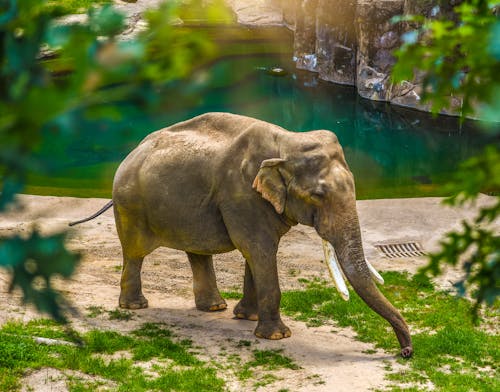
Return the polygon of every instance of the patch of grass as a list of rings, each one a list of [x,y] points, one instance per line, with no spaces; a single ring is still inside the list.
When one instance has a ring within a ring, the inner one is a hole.
[[[252,350],[253,359],[243,363],[241,357],[237,354],[232,354],[227,357],[229,365],[228,369],[231,369],[239,380],[244,382],[248,380],[253,381],[253,388],[257,389],[272,383],[278,379],[275,375],[269,372],[281,369],[289,369],[296,370],[300,368],[292,359],[283,355],[281,350]],[[249,347],[244,344],[240,346],[239,343],[237,347]]]
[[[117,308],[116,309],[109,311],[108,310],[109,319],[112,320],[121,320],[128,321],[132,319],[133,319],[134,315],[133,313],[127,310],[121,310]]]
[[[104,313],[105,309],[101,306],[90,306],[86,308],[87,312],[86,316],[90,318],[95,318],[100,315]]]
[[[438,391],[487,391],[500,390],[500,371],[498,365],[500,358],[500,340],[498,334],[488,334],[473,324],[470,314],[471,305],[468,301],[436,290],[428,279],[411,278],[408,274],[389,272],[383,274],[386,283],[380,289],[389,300],[399,309],[410,325],[415,352],[411,360],[407,361],[400,359],[401,363],[407,364],[408,368],[403,371],[392,374],[390,378],[395,381],[420,385],[430,381]],[[306,290],[291,291],[282,293],[282,311],[296,319],[308,322],[323,323],[334,321],[340,326],[353,328],[361,341],[374,343],[379,348],[398,354],[399,345],[390,325],[373,311],[351,290],[351,300],[344,302],[332,287],[323,282],[306,282]]]
[[[251,345],[251,341],[245,340],[239,340],[237,344],[237,347],[250,347]]]
[[[282,368],[286,368],[296,370],[300,368],[292,359],[281,354],[283,350],[253,350],[254,360],[247,363],[247,366],[252,367],[261,366],[268,370],[274,370]]]
[[[70,391],[93,391],[100,385],[111,383],[114,390],[132,391],[163,390],[189,391],[197,389],[211,391],[224,391],[224,382],[218,378],[214,369],[198,359],[188,351],[192,343],[186,339],[176,343],[172,337],[172,333],[162,325],[146,324],[129,335],[120,334],[113,331],[91,331],[81,335],[84,346],[43,345],[35,343],[31,336],[56,337],[63,340],[70,340],[72,335],[56,323],[39,320],[25,324],[11,322],[0,328],[0,390],[13,391],[21,389],[20,379],[26,370],[50,367],[62,370],[73,370],[98,379],[81,380],[77,377],[67,378]],[[171,359],[162,366],[155,364],[156,377],[144,373],[143,368],[136,365],[141,361],[145,361],[163,358]],[[119,351],[125,351],[131,354],[132,359],[114,359],[111,355]]]
[[[227,299],[235,299],[240,300],[242,297],[242,293],[240,292],[234,291],[230,291],[228,292],[222,292],[221,294],[222,298]]]
[[[140,328],[132,332],[133,335],[138,336],[152,338],[158,338],[162,337],[165,338],[169,338],[173,336],[172,332],[165,327],[167,326],[163,323],[144,323]]]
[[[260,380],[254,383],[254,385],[253,385],[255,390],[259,388],[264,387],[270,384],[275,382],[275,381],[279,380],[279,378],[272,374],[265,374]]]

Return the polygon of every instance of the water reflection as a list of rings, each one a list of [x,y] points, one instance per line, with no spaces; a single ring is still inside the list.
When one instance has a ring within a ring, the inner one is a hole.
[[[259,118],[295,131],[304,131],[314,129],[328,129],[335,132],[343,145],[347,159],[356,178],[358,198],[399,197],[411,197],[427,195],[440,195],[439,187],[455,170],[459,162],[478,152],[490,141],[488,136],[474,130],[471,122],[460,125],[457,119],[443,116],[435,118],[427,114],[361,99],[351,87],[339,86],[317,80],[314,74],[296,71],[290,60],[291,55],[285,51],[277,55],[231,55],[197,70],[189,80],[175,82],[165,87],[164,99],[153,113],[140,113],[133,103],[122,103],[127,109],[127,118],[121,122],[94,120],[82,116],[73,124],[76,134],[51,140],[42,147],[40,154],[55,158],[64,156],[68,163],[66,169],[50,176],[32,175],[28,192],[35,193],[109,197],[114,170],[123,158],[147,133],[208,111],[227,111]],[[277,66],[287,71],[286,75],[274,75],[266,70]]]

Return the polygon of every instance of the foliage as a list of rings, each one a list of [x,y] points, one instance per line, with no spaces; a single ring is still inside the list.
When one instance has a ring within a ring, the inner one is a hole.
[[[477,317],[480,304],[484,302],[492,306],[500,294],[500,236],[492,229],[488,229],[488,224],[492,223],[500,214],[500,197],[497,196],[492,204],[480,209],[479,213],[472,223],[462,221],[462,231],[449,233],[441,243],[441,249],[437,252],[430,255],[430,263],[418,273],[425,275],[436,276],[441,273],[443,264],[457,265],[463,255],[467,255],[464,266],[467,277],[455,283],[460,296],[470,292],[475,301],[472,314]],[[491,145],[482,156],[475,157],[463,163],[458,173],[455,185],[449,190],[455,195],[445,200],[448,205],[463,205],[474,200],[480,191],[500,191],[500,152]]]
[[[65,162],[38,158],[35,153],[42,143],[55,138],[71,137],[81,116],[97,119],[111,119],[120,125],[128,103],[145,113],[157,104],[159,99],[157,84],[185,76],[194,66],[211,55],[214,47],[194,31],[187,32],[174,26],[179,10],[176,2],[167,2],[157,12],[147,12],[148,29],[134,39],[120,40],[117,35],[126,28],[125,17],[108,4],[100,8],[89,8],[87,21],[82,23],[62,23],[59,18],[68,12],[67,8],[55,6],[54,1],[24,0],[0,0],[0,178],[1,184],[0,211],[13,201],[16,194],[22,191],[28,175],[32,173],[50,174],[51,170],[64,167]],[[24,301],[31,301],[40,309],[59,319],[63,317],[58,305],[58,297],[50,284],[51,277],[57,274],[67,277],[73,272],[79,257],[65,250],[63,234],[44,237],[35,231],[26,236],[3,239],[0,246],[0,266],[8,268],[13,274],[12,288],[17,285],[23,289]],[[34,289],[38,277],[42,277],[44,288]]]
[[[462,116],[477,115],[491,123],[485,125],[489,128],[498,130],[500,119],[500,20],[498,16],[500,4],[499,0],[466,0],[454,8],[454,17],[438,17],[440,8],[435,6],[435,18],[427,19],[422,16],[410,16],[404,19],[419,26],[403,35],[404,44],[396,53],[398,60],[393,70],[394,81],[412,80],[417,69],[423,79],[423,100],[432,102],[432,110],[436,113],[450,105],[450,94],[463,99]],[[460,295],[470,294],[476,301],[472,311],[475,318],[482,303],[493,304],[500,293],[500,237],[486,226],[500,216],[500,155],[497,144],[488,147],[481,156],[474,157],[462,164],[454,181],[447,189],[452,196],[444,202],[450,205],[463,205],[476,199],[481,191],[496,195],[492,206],[482,208],[472,223],[462,221],[462,230],[447,234],[439,251],[431,255],[429,265],[422,269],[421,274],[435,276],[441,273],[443,264],[456,265],[464,259],[465,278],[455,284]]]
[[[9,268],[12,272],[11,290],[17,286],[23,290],[24,301],[31,302],[41,311],[49,313],[57,320],[64,320],[60,308],[62,297],[51,286],[51,278],[57,274],[67,278],[72,274],[79,259],[79,255],[71,253],[64,248],[65,235],[61,234],[43,237],[35,229],[27,239],[17,236],[7,239],[0,240],[0,266]]]
[[[437,113],[442,109],[450,106],[450,95],[463,99],[462,116],[476,115],[475,105],[481,104],[481,117],[491,121],[500,121],[500,20],[493,10],[500,5],[499,0],[466,0],[453,9],[456,14],[454,18],[440,11],[440,6],[436,5],[432,13],[436,15],[433,19],[419,15],[415,15],[404,18],[397,18],[397,21],[404,20],[420,26],[403,34],[403,45],[395,53],[397,60],[392,72],[392,78],[397,82],[404,80],[413,80],[416,70],[422,71],[423,92],[422,99],[431,102],[433,111]]]
[[[411,278],[407,273],[387,272],[382,274],[386,283],[378,287],[388,299],[402,313],[409,325],[415,350],[411,361],[398,360],[406,365],[388,376],[397,382],[391,390],[399,390],[401,383],[411,390],[424,390],[431,382],[435,391],[491,391],[500,389],[500,371],[497,365],[500,360],[500,337],[498,333],[498,308],[484,314],[482,328],[475,325],[469,316],[472,306],[469,301],[435,289],[428,277],[415,275]],[[359,296],[353,292],[349,301],[342,300],[334,288],[322,281],[305,282],[304,290],[286,291],[282,293],[281,308],[284,313],[290,315],[296,319],[316,325],[325,324],[332,325],[332,333],[336,326],[353,328],[359,340],[373,344],[377,347],[397,354],[399,350],[398,342],[389,324],[369,308]]]
[[[52,7],[60,12],[67,13],[85,13],[91,5],[101,5],[113,2],[110,0],[48,0],[47,5],[48,7]]]
[[[114,390],[140,391],[153,390],[166,390],[189,391],[196,389],[215,391],[223,390],[224,382],[217,377],[215,370],[196,358],[189,350],[190,346],[184,342],[176,343],[171,332],[160,325],[154,325],[155,330],[160,333],[156,336],[150,336],[141,332],[143,328],[130,335],[123,335],[116,332],[95,330],[82,334],[79,338],[84,342],[83,346],[53,345],[49,346],[35,343],[33,337],[45,337],[68,341],[73,340],[60,325],[42,320],[37,320],[27,323],[9,322],[0,328],[0,391],[20,389],[20,379],[27,369],[35,370],[49,367],[54,369],[78,371],[73,377],[68,376],[69,390],[97,390],[98,382]],[[132,359],[116,356],[105,360],[105,355],[111,356],[119,351],[129,353]],[[144,361],[155,360],[153,365]],[[149,324],[146,328],[152,329],[153,324]]]

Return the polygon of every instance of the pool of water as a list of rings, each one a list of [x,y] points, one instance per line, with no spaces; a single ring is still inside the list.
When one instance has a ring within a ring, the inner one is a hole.
[[[274,123],[291,130],[300,132],[315,129],[327,129],[336,133],[344,149],[347,160],[355,176],[358,199],[430,196],[443,195],[441,185],[449,179],[461,161],[479,152],[490,140],[491,136],[477,131],[473,122],[460,123],[454,118],[443,116],[435,118],[427,114],[361,99],[352,88],[319,81],[314,74],[296,71],[291,60],[292,37],[286,30],[271,29],[256,31],[232,28],[230,34],[219,35],[218,41],[221,48],[221,57],[195,71],[190,79],[165,85],[161,106],[153,113],[143,114],[129,103],[125,122],[116,123],[110,120],[99,121],[83,118],[75,125],[75,133],[47,139],[38,152],[42,156],[67,163],[64,168],[52,168],[49,175],[33,173],[29,178],[26,193],[86,197],[110,197],[114,172],[122,159],[150,132],[208,111],[226,111],[250,116]],[[276,76],[267,71],[273,67],[280,67],[287,71],[285,76]]]

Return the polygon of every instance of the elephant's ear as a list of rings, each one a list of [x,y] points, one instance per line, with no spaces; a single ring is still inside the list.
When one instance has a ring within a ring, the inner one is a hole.
[[[261,193],[262,197],[272,204],[278,214],[282,214],[284,210],[286,198],[286,186],[282,176],[281,175],[279,169],[285,160],[280,158],[271,158],[263,161],[253,183],[253,187],[257,192]]]

